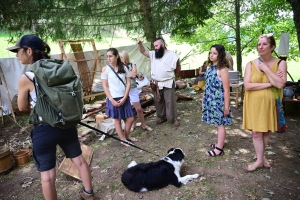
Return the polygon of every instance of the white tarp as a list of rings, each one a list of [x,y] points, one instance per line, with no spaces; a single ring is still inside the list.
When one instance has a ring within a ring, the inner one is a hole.
[[[11,58],[0,58],[0,65],[4,74],[6,82],[9,92],[11,100],[17,94],[18,88],[18,80],[21,75],[26,71],[30,70],[30,65],[22,65],[16,57]],[[150,78],[150,60],[139,52],[138,45],[132,45],[128,46],[116,47],[120,53],[122,51],[127,51],[130,57],[131,62],[137,65],[138,72],[142,72],[149,80]],[[0,105],[4,108],[6,113],[11,113],[10,108],[9,102],[4,80],[1,74],[2,85],[0,85],[0,90],[1,94],[0,96],[2,101],[2,105]],[[98,92],[102,91],[100,75],[100,70],[98,66],[96,71],[99,71],[95,74],[93,87],[93,91]],[[106,59],[106,53],[107,49],[98,50],[98,54],[101,58],[101,65],[102,67],[107,64]],[[89,51],[84,53],[86,59],[90,59],[94,58],[94,51]],[[88,66],[91,72],[93,65],[94,61],[88,61]],[[78,72],[77,64],[74,62],[70,62],[74,68],[75,71]],[[74,54],[69,54],[66,56],[70,59],[75,60]],[[150,47],[150,43],[144,43],[144,48],[149,49]],[[51,55],[51,58],[55,58],[60,59],[60,55]],[[0,116],[2,115],[1,108],[0,110]]]

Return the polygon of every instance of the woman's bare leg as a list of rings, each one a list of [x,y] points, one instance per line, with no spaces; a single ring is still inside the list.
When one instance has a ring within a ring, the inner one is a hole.
[[[265,150],[268,144],[269,140],[270,132],[264,132],[263,135],[264,149],[264,153],[265,151]],[[267,160],[265,156],[264,157],[263,163],[264,167],[265,167],[269,168],[270,166],[270,164]]]
[[[57,200],[57,194],[55,185],[56,175],[56,170],[57,169],[53,168],[47,171],[41,172],[41,180],[43,193],[45,200]]]
[[[118,135],[120,139],[125,140],[126,140],[126,138],[123,132],[121,125],[121,119],[114,119],[115,128]]]
[[[258,167],[262,167],[264,162],[264,144],[263,133],[261,132],[252,132],[253,139],[253,143],[255,151],[257,158],[257,160],[253,163],[249,165],[248,166],[247,170],[249,171],[253,171],[257,169]]]
[[[226,135],[226,131],[225,126],[217,126],[218,137],[218,141],[216,146],[221,149],[223,149],[225,141]]]
[[[92,190],[92,181],[91,172],[87,162],[86,161],[82,155],[76,157],[71,159],[75,165],[77,167],[80,174],[81,179],[83,183],[84,188],[87,192],[88,191]]]
[[[124,134],[125,138],[125,139],[129,137],[130,130],[132,125],[134,121],[134,117],[132,116],[133,117],[126,118],[125,131],[125,136]]]
[[[220,148],[218,149],[223,149],[224,144],[226,135],[226,131],[225,126],[217,126],[218,138],[218,140],[215,146],[216,147]],[[221,151],[215,148],[213,151],[217,154],[215,155],[219,155],[221,152]],[[207,151],[206,154],[207,155],[209,156],[209,154]]]
[[[141,106],[140,102],[133,102],[133,104],[137,113],[137,115],[142,125],[142,126],[146,126],[146,125],[143,112],[143,108]]]

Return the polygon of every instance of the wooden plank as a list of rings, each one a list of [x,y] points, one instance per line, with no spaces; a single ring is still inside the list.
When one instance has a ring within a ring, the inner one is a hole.
[[[81,180],[79,172],[77,168],[74,163],[73,163],[71,159],[65,157],[59,167],[58,170],[63,172],[77,179]],[[82,154],[88,164],[89,165],[90,165],[93,153],[93,149],[87,145],[81,144]]]
[[[289,102],[300,103],[300,100],[294,99],[289,99],[283,98],[282,101],[285,102]]]
[[[90,95],[84,96],[82,97],[85,99],[92,97],[94,97],[99,96],[105,94],[104,92],[99,92],[101,93],[95,93]]]
[[[230,99],[234,99],[235,101],[235,107],[238,108],[238,106],[239,102],[243,102],[244,90],[244,86],[242,81],[241,81],[237,84],[230,84],[230,88],[231,86],[234,91],[230,92]]]

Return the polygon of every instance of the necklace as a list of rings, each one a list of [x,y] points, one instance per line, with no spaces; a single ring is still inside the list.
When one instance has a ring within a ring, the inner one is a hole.
[[[262,57],[258,57],[258,60],[263,63],[269,67],[273,65],[269,65],[273,63],[273,59],[272,57],[269,61],[265,62],[260,58]]]

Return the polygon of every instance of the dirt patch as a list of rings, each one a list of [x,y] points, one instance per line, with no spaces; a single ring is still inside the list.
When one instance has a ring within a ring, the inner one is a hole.
[[[285,134],[272,133],[265,157],[273,164],[270,169],[262,168],[252,173],[246,172],[246,165],[253,161],[254,153],[251,134],[241,129],[242,117],[242,105],[238,109],[231,107],[234,115],[233,125],[227,127],[227,136],[224,150],[226,155],[213,158],[205,155],[205,151],[209,150],[208,144],[216,142],[217,135],[215,127],[202,123],[201,118],[200,93],[193,94],[194,100],[190,101],[178,101],[178,108],[181,126],[175,128],[172,124],[166,123],[157,126],[155,113],[146,118],[149,125],[154,128],[154,132],[147,132],[138,127],[131,135],[138,139],[137,145],[163,157],[169,148],[178,147],[184,150],[186,157],[181,173],[181,175],[199,173],[200,177],[179,188],[171,185],[160,190],[144,193],[135,193],[127,190],[121,182],[121,175],[129,163],[134,159],[137,163],[156,161],[158,157],[131,147],[126,148],[117,141],[107,138],[103,141],[99,141],[100,135],[92,131],[90,132],[85,128],[79,127],[79,136],[82,141],[94,149],[94,153],[91,164],[94,188],[97,199],[172,199],[176,200],[203,199],[300,199],[300,120],[299,105],[286,105],[286,118],[288,130]],[[0,176],[0,200],[23,199],[43,199],[40,181],[40,176],[35,167],[33,161],[22,167],[14,167]],[[28,139],[32,127],[26,123],[26,116],[16,116],[22,128],[16,125],[9,118],[5,116],[5,124],[1,126],[0,138],[2,142],[6,140],[18,140],[21,144]],[[78,192],[83,185],[79,181],[61,172],[57,172],[57,181],[56,185],[59,199],[79,199]],[[64,156],[59,148],[57,154],[57,169]]]

